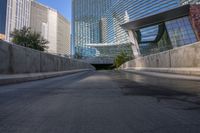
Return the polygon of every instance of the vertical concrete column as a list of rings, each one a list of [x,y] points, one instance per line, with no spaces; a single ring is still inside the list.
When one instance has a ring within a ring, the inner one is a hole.
[[[128,30],[129,38],[130,42],[132,43],[132,47],[133,53],[136,58],[140,56],[141,56],[141,55],[138,42],[136,38],[136,33],[134,31],[130,30]]]

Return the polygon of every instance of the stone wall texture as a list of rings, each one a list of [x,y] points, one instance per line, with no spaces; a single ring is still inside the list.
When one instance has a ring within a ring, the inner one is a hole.
[[[199,41],[200,41],[200,5],[191,5],[190,8],[189,16],[194,30]]]
[[[76,60],[66,58],[58,56],[53,55],[35,50],[16,45],[12,44],[2,41],[0,41],[0,74],[13,74],[30,73],[49,72],[63,71],[79,69],[93,69],[95,68],[91,65],[87,63]]]
[[[187,68],[196,67],[196,68],[200,67],[200,42],[198,42],[196,43],[180,47],[167,51],[156,54],[151,55],[143,57],[138,58],[134,60],[127,62],[120,67],[123,69],[124,69],[132,67],[140,67],[159,68]]]

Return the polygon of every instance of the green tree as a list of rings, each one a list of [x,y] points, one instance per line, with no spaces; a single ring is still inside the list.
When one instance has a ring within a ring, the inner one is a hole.
[[[18,45],[19,45],[30,48],[35,49],[41,51],[45,51],[48,47],[47,48],[46,44],[50,43],[45,39],[38,33],[34,32],[31,31],[31,28],[24,27],[20,30],[15,29],[13,33],[12,34],[13,37],[12,42]]]
[[[115,59],[114,62],[115,67],[118,68],[123,64],[128,61],[133,59],[133,57],[128,56],[127,53],[126,53],[122,51]]]

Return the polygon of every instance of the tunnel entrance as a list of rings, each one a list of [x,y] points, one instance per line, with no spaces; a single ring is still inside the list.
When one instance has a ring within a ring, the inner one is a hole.
[[[116,67],[112,64],[92,64],[96,69],[97,70],[111,70],[115,68]]]

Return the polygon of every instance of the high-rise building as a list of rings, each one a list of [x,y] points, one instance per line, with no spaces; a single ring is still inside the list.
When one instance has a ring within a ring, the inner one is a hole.
[[[192,4],[200,4],[200,0],[180,0],[181,5]]]
[[[94,49],[87,47],[87,44],[96,43],[101,43],[101,19],[102,17],[105,13],[111,6],[114,0],[72,0],[72,28],[73,42],[72,42],[75,46],[76,53],[78,53],[82,56],[90,56],[95,55],[96,52],[95,49]]]
[[[66,55],[70,55],[70,23],[60,14],[55,10],[49,7],[33,1],[31,5],[31,15],[30,19],[31,19],[30,25],[33,31],[40,33],[41,33],[42,36],[49,41],[48,47],[49,47],[47,51],[50,53],[55,54]]]
[[[131,41],[134,47],[134,51],[135,51],[134,55],[140,56],[141,55],[147,55],[156,53],[179,47],[190,44],[194,43],[200,40],[200,20],[199,22],[200,16],[199,18],[200,10],[200,5],[184,5],[173,9],[146,17],[128,22],[122,25],[122,27],[128,31],[130,37],[130,41]],[[151,29],[153,28],[151,27],[157,27],[157,31]],[[148,34],[149,39],[148,37],[143,35],[145,34],[144,33]],[[153,32],[149,32],[151,31],[155,31]]]
[[[30,26],[30,15],[31,1],[33,0],[1,0],[0,3],[0,16],[1,20],[0,25],[0,33],[1,38],[2,38],[8,41],[11,41],[11,34],[14,30],[15,29],[20,29],[25,26],[28,27]]]
[[[6,16],[7,4],[7,0],[1,0],[0,3],[0,39],[4,40],[5,38],[5,34],[6,20]]]
[[[81,0],[73,0],[73,32],[72,30],[73,36],[73,43],[76,47],[78,53],[85,55],[88,49],[87,44],[107,43],[115,45],[124,44],[130,43],[127,32],[120,26],[127,21],[139,19],[145,17],[174,8],[179,6],[179,0],[121,0],[100,0],[93,2],[94,0],[83,1]],[[149,40],[155,37],[148,33],[156,32],[158,29],[157,25],[148,29],[143,29],[142,35],[147,37],[143,39]]]
[[[126,43],[129,42],[128,35],[125,31],[121,26],[124,23],[130,20],[136,20],[142,18],[168,10],[179,6],[179,1],[177,0],[130,0],[120,0],[114,4],[107,12],[105,15],[107,19],[107,33],[107,38],[106,42],[122,43]],[[145,39],[147,40],[153,38],[148,34],[151,32],[155,32],[157,29],[156,25],[155,27],[150,28],[152,29],[143,30],[142,34],[146,37]]]

